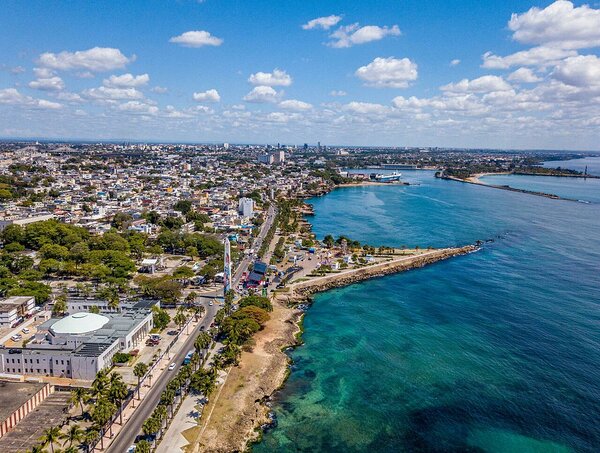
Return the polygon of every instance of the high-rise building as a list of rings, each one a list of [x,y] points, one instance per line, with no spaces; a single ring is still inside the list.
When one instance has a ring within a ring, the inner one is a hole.
[[[239,201],[238,210],[240,214],[244,217],[252,217],[254,213],[254,200],[250,198],[241,198]]]

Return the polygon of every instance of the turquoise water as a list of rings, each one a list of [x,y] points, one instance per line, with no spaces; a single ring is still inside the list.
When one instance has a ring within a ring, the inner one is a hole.
[[[494,185],[508,185],[515,188],[554,194],[566,198],[590,202],[600,203],[600,179],[586,178],[575,178],[543,176],[515,175],[491,175],[480,178],[483,183]]]
[[[600,205],[568,202],[434,179],[431,172],[404,172],[408,180],[421,185],[347,188],[313,200],[316,216],[311,219],[317,236],[345,234],[370,244],[438,246],[463,244],[494,238],[479,252],[401,274],[376,279],[317,295],[305,318],[304,345],[291,352],[294,365],[289,380],[273,402],[278,424],[254,450],[258,452],[408,452],[421,451],[526,452],[599,451],[600,435]]]

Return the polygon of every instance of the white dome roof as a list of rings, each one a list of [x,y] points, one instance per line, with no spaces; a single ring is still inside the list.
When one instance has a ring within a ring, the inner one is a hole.
[[[51,330],[56,334],[82,334],[94,331],[99,329],[109,322],[109,318],[105,316],[87,312],[79,312],[59,320],[51,326]]]

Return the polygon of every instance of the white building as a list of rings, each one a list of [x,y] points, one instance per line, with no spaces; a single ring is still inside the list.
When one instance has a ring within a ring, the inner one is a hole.
[[[18,320],[34,313],[35,305],[35,299],[31,296],[14,296],[0,301],[0,326],[6,326],[11,327],[16,324]]]
[[[34,339],[21,348],[0,349],[0,373],[20,375],[39,375],[86,380],[92,380],[101,369],[111,366],[113,356],[118,352],[128,352],[142,343],[153,327],[153,320],[151,306],[157,302],[141,301],[120,313],[100,314],[85,312],[77,312],[63,318],[52,318],[38,327]]]
[[[238,210],[241,216],[251,218],[254,214],[254,200],[249,198],[240,198],[239,203]]]

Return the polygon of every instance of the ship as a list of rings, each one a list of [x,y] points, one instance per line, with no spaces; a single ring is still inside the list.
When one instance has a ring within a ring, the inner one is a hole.
[[[370,179],[379,182],[388,182],[399,181],[402,175],[401,173],[397,172],[392,172],[394,173],[387,174],[383,174],[373,173],[370,175]]]

